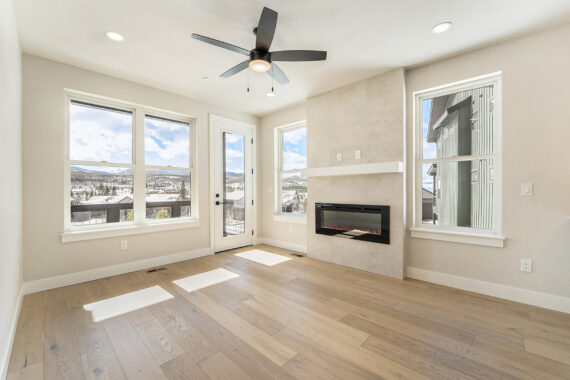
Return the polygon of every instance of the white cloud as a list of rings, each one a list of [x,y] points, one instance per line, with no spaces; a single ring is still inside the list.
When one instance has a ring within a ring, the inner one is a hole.
[[[288,151],[283,152],[283,170],[287,170],[298,169],[306,168],[306,157],[294,152]]]
[[[181,122],[178,122],[162,120],[153,118],[147,118],[147,123],[153,125],[158,128],[162,130],[166,130],[170,132],[177,132],[187,130],[189,129],[189,125]]]
[[[146,152],[156,153],[160,159],[164,160],[166,162],[154,162],[149,164],[168,165],[186,167],[189,163],[189,141],[186,139],[181,139],[173,141],[161,140],[161,143],[165,146],[162,149],[157,142],[150,137],[145,137],[145,148]],[[180,157],[182,163],[178,164],[170,162]]]
[[[122,163],[132,163],[132,133],[130,129],[130,124],[117,124],[103,123],[95,121],[79,119],[80,120],[73,120],[70,135],[70,158],[75,160],[96,161],[104,161]]]
[[[244,156],[244,155],[243,151],[241,151],[230,149],[226,149],[225,153],[226,157],[231,158],[243,158]]]
[[[226,142],[231,143],[235,143],[242,140],[243,138],[243,136],[236,134],[231,133],[227,133],[226,132],[225,137]]]
[[[296,144],[302,139],[306,136],[306,128],[299,128],[294,130],[283,133],[283,142],[285,143]]]

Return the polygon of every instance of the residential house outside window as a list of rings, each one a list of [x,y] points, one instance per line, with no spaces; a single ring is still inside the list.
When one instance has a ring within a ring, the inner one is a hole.
[[[305,217],[307,204],[307,178],[302,176],[301,170],[307,168],[306,141],[306,122],[302,122],[287,126],[275,129],[276,150],[276,170],[275,174],[276,182],[276,214]]]
[[[416,129],[415,152],[415,210],[414,229],[498,236],[501,232],[500,216],[501,182],[500,145],[500,74],[493,74],[482,77],[415,93]]]

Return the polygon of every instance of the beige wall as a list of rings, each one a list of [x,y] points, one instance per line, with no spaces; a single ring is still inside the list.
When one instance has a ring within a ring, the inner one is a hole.
[[[377,174],[331,177],[310,177],[308,186],[307,252],[310,257],[402,279],[404,275],[404,174],[392,174]],[[308,167],[313,168],[343,165],[398,161],[404,161],[404,69],[398,69],[309,99],[307,106],[307,120],[308,128],[307,139]],[[316,234],[314,206],[316,202],[383,205],[390,205],[390,245],[358,241]],[[361,150],[361,160],[355,160],[355,150]],[[342,161],[337,161],[337,152],[342,154]]]
[[[260,237],[267,239],[267,242],[275,242],[288,244],[292,248],[303,249],[306,245],[306,225],[299,223],[291,223],[284,221],[274,221],[274,199],[276,190],[275,187],[275,153],[274,134],[275,128],[301,121],[306,120],[306,111],[303,105],[288,108],[269,116],[263,118],[261,122],[261,144],[259,144],[258,149],[261,153],[262,160],[261,165],[261,177],[259,180],[261,187],[260,198],[262,202],[260,217],[259,221],[260,227]]]
[[[0,248],[0,378],[6,375],[11,337],[11,328],[15,320],[22,282],[22,223],[21,208],[22,204],[21,185],[21,136],[22,132],[21,123],[21,55],[12,0],[0,0],[0,172],[2,176],[0,183]]]
[[[412,195],[412,92],[497,71],[503,71],[503,204],[502,209],[504,234],[507,238],[504,249],[411,238],[407,239],[407,266],[569,297],[570,293],[570,162],[570,50],[568,46],[570,39],[570,25],[514,40],[408,71],[406,77],[407,94],[408,190]],[[534,182],[535,195],[531,197],[520,197],[520,184],[524,182]],[[520,258],[534,259],[533,273],[524,273],[519,270]],[[412,196],[408,200],[408,217],[411,222]]]
[[[212,113],[256,124],[260,121],[255,117],[152,88],[33,56],[23,55],[23,196],[26,201],[23,208],[24,224],[24,277],[26,281],[39,279],[197,249],[209,247],[209,217],[208,114]],[[192,174],[198,177],[200,227],[187,229],[61,244],[59,236],[63,229],[64,197],[64,170],[63,161],[65,123],[64,88],[71,89],[164,109],[196,117],[197,159],[197,170]],[[128,250],[120,251],[120,242],[123,238],[128,240]]]

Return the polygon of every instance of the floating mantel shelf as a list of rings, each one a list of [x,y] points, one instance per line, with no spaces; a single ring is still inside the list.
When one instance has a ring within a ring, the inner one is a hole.
[[[301,171],[304,177],[341,176],[354,175],[389,173],[403,173],[404,169],[404,164],[400,161],[395,161],[393,162],[386,162],[352,165],[333,166],[329,167],[315,168],[309,168]]]

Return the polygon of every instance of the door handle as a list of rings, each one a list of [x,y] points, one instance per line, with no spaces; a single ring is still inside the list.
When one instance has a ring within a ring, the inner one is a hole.
[[[217,201],[216,200],[215,205],[220,205],[226,203],[224,202]]]

